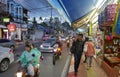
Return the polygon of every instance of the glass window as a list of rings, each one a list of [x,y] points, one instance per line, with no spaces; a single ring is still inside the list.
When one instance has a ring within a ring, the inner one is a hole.
[[[0,39],[0,43],[10,42],[10,40],[6,39]]]

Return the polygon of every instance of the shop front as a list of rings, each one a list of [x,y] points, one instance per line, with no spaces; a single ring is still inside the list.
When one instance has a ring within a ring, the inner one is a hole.
[[[107,5],[103,12],[100,13],[99,16],[98,20],[99,24],[99,29],[102,31],[103,35],[103,51],[102,51],[103,53],[101,58],[102,62],[101,60],[101,66],[105,71],[108,75],[110,77],[119,77],[120,75],[120,34],[116,34],[120,31],[116,31],[115,28],[119,26],[120,26],[118,23],[120,23],[119,20],[120,20],[119,17],[119,5],[117,4],[111,4]],[[117,29],[119,29],[118,27]]]
[[[8,39],[9,37],[9,35],[7,27],[3,25],[0,25],[0,38],[4,38]]]

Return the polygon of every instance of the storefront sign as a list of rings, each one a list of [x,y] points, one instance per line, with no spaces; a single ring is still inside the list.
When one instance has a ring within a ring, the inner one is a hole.
[[[16,31],[16,24],[9,24],[8,27],[9,32],[12,32]]]
[[[10,18],[3,18],[3,22],[10,22]]]

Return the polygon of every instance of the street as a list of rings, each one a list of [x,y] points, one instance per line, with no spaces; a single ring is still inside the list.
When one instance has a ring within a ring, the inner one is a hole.
[[[49,77],[47,76],[52,77],[61,77],[61,74],[65,65],[67,59],[69,54],[67,51],[67,50],[64,46],[62,53],[62,58],[57,61],[56,60],[56,64],[55,67],[52,63],[52,59],[53,61],[52,56],[54,54],[50,53],[42,53],[43,57],[44,55],[44,59],[45,60],[41,61],[40,70],[40,77]],[[18,63],[13,62],[15,63],[11,64],[9,68],[6,72],[0,73],[0,77],[15,77],[16,72],[19,65],[18,64]],[[21,54],[22,51],[24,51],[24,45],[19,45],[17,49],[16,50],[15,55],[20,54]],[[42,42],[38,43],[39,42],[35,43],[35,45],[38,49],[39,47],[41,43]],[[15,60],[17,60],[17,56],[15,56]]]

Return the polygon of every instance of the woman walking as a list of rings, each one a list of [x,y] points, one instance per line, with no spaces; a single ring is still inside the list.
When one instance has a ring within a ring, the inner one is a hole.
[[[85,54],[87,58],[87,60],[88,70],[92,65],[92,59],[95,53],[94,44],[92,41],[92,38],[89,38],[88,42],[86,43],[87,45],[86,44],[87,48],[87,52],[86,50]]]

